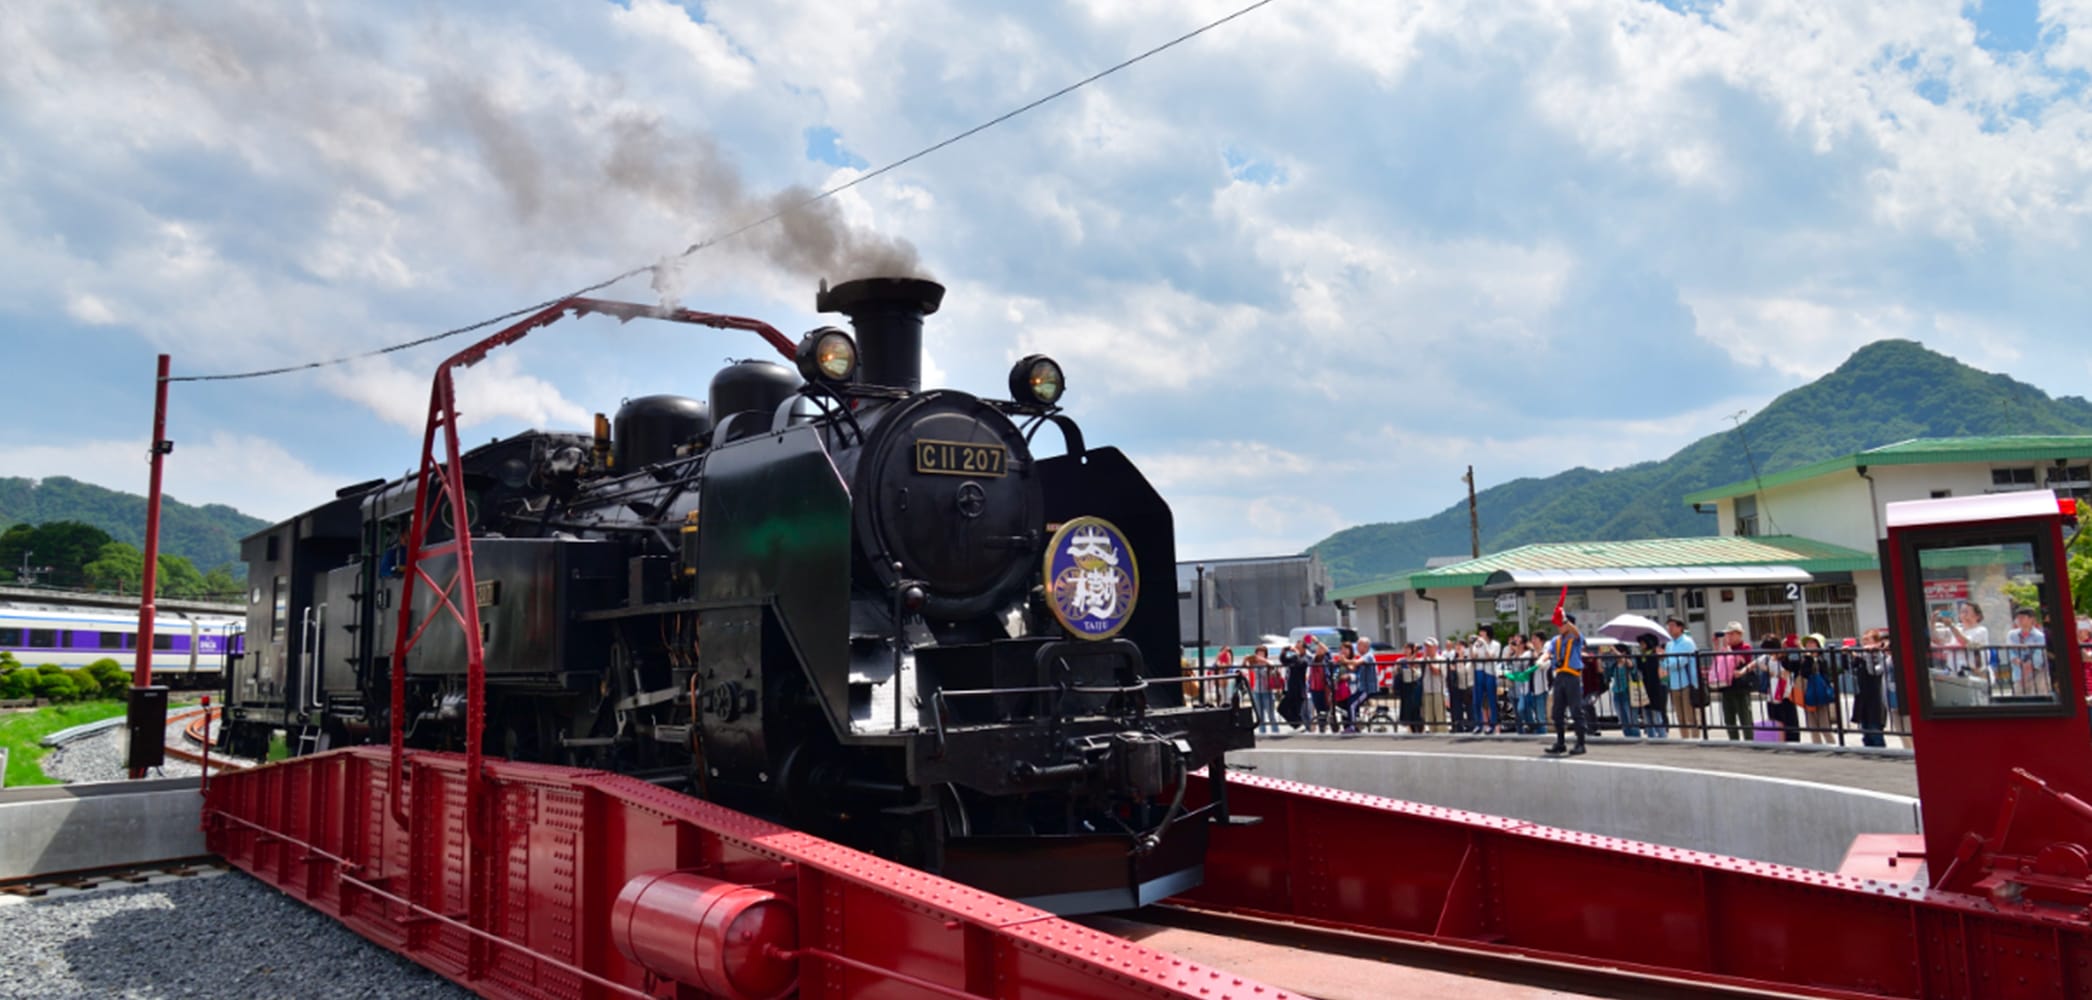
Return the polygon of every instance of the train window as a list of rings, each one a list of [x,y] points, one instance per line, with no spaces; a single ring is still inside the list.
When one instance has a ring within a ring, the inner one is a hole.
[[[271,639],[279,639],[283,637],[288,621],[288,611],[290,596],[288,592],[287,579],[278,575],[273,582],[273,613],[271,625]]]
[[[124,633],[106,631],[97,633],[99,649],[121,649],[126,646]]]
[[[21,648],[23,641],[23,631],[18,628],[0,628],[0,648]]]
[[[1914,646],[1925,659],[1928,704],[1934,714],[1992,714],[2002,711],[2046,713],[2064,709],[2068,680],[2062,675],[2067,656],[2057,643],[2065,638],[2070,627],[2051,628],[2045,620],[2058,601],[2045,553],[2048,547],[2024,536],[1918,547],[1916,565],[1923,583],[1915,610],[1921,611]]]
[[[57,631],[48,629],[30,629],[28,633],[28,648],[55,648],[57,644]]]
[[[166,633],[156,633],[153,638],[153,650],[158,651],[170,651],[174,649],[174,636]]]

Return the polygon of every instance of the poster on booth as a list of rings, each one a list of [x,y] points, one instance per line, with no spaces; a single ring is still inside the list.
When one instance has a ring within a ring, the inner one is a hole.
[[[1044,583],[1051,611],[1071,637],[1087,640],[1102,640],[1115,636],[1131,618],[1139,594],[1137,558],[1123,533],[1114,524],[1101,518],[1086,516],[1067,521],[1055,532],[1046,549],[1043,571]]]

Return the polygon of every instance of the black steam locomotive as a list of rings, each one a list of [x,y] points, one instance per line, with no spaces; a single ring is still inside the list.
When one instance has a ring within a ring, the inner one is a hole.
[[[485,654],[487,754],[630,773],[1063,913],[1137,906],[1197,884],[1210,822],[1226,819],[1223,794],[1208,809],[1185,808],[1187,775],[1252,742],[1252,720],[1242,706],[1197,707],[1180,680],[1171,510],[1119,450],[1089,447],[1060,406],[1062,371],[1045,356],[1026,357],[1011,371],[1009,401],[919,386],[922,320],[940,305],[944,287],[921,279],[870,278],[822,289],[817,308],[849,315],[856,335],[825,326],[800,341],[796,372],[775,362],[738,361],[714,375],[706,402],[668,395],[632,399],[591,434],[529,432],[493,442],[461,456],[469,524],[448,516],[427,541],[469,535]],[[280,730],[300,753],[387,738],[401,576],[417,484],[411,479],[350,486],[332,501],[243,540],[252,589],[246,657],[228,672],[226,736],[233,753],[259,757]],[[465,737],[465,634],[439,614],[405,657],[407,745],[461,750]],[[1031,439],[1050,423],[1066,442],[1064,455],[1035,457]],[[417,620],[433,599],[425,586],[413,592]]]

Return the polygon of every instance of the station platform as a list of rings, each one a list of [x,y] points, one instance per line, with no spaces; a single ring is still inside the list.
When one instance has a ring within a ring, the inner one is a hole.
[[[1229,765],[1261,775],[1584,832],[1825,871],[1836,871],[1854,838],[1863,834],[1919,833],[1915,761],[1910,751],[1808,744],[1594,738],[1584,756],[1557,758],[1542,753],[1552,737],[1425,734],[1363,735],[1285,734],[1260,736],[1257,748],[1230,754]]]

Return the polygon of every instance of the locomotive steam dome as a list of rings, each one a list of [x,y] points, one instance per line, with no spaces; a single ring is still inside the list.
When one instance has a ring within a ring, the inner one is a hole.
[[[704,402],[676,395],[651,395],[626,401],[616,413],[613,423],[614,466],[618,469],[625,470],[673,459],[677,446],[708,434],[713,426],[710,410]]]
[[[799,386],[799,378],[782,365],[773,362],[751,359],[737,362],[719,371],[711,380],[709,393],[712,412],[720,425],[732,424],[726,430],[726,440],[734,440],[768,429],[770,417],[780,405],[793,398]],[[731,420],[741,414],[756,415]]]

